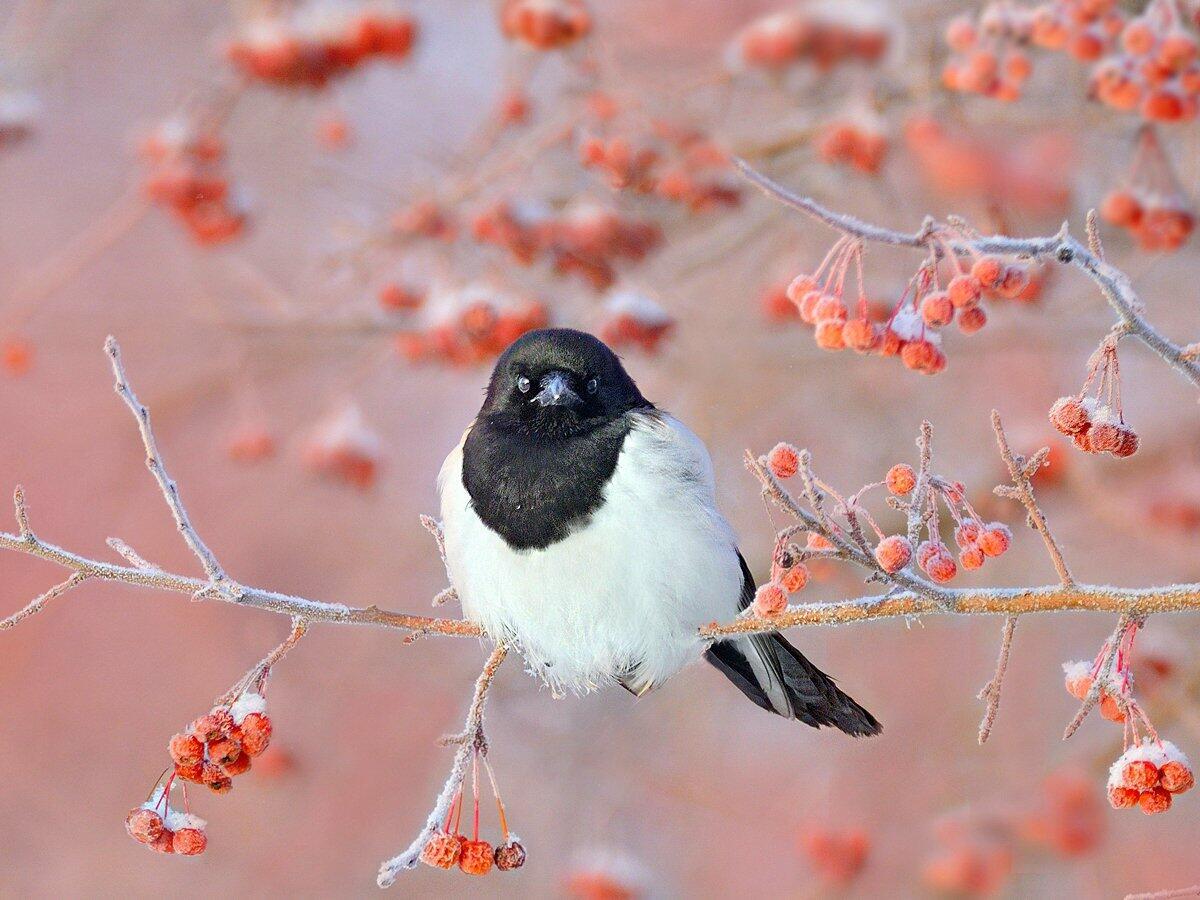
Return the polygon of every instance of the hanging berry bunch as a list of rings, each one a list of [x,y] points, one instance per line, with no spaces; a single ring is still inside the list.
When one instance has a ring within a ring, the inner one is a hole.
[[[247,22],[225,47],[226,58],[242,74],[250,79],[276,87],[320,89],[376,58],[399,63],[410,56],[417,32],[415,19],[404,13],[378,4],[300,3],[275,6],[269,14],[262,14]]]
[[[889,148],[889,140],[882,121],[878,116],[864,111],[852,116],[834,120],[822,125],[816,141],[816,150],[820,159],[830,164],[847,166],[869,175],[877,174],[885,159]]]
[[[814,273],[798,275],[788,287],[788,297],[796,304],[802,321],[814,324],[817,346],[833,351],[851,348],[859,352],[899,358],[907,368],[927,374],[937,374],[947,366],[940,331],[956,320],[960,331],[969,335],[983,328],[988,318],[979,301],[986,296],[1020,297],[1028,293],[1031,269],[1023,263],[980,253],[971,247],[972,265],[967,269],[947,242],[957,235],[935,233],[930,240],[930,255],[910,281],[886,323],[874,322],[863,284],[861,241],[845,236],[838,240]],[[843,298],[847,271],[854,264],[858,291],[853,319]],[[939,256],[949,261],[952,275],[943,290],[938,263]]]
[[[946,41],[953,54],[942,69],[942,83],[950,90],[977,94],[1005,101],[1019,100],[1023,84],[1032,72],[1031,61],[1023,46],[1028,43],[1032,31],[1030,11],[1004,3],[994,3],[985,8],[977,25],[968,15],[955,18],[946,29]]]
[[[378,435],[367,426],[358,405],[347,404],[334,412],[318,423],[304,445],[302,457],[304,466],[318,476],[365,491],[373,486],[377,477],[382,448],[382,442]]]
[[[1185,243],[1192,232],[1195,222],[1190,202],[1179,181],[1154,127],[1147,125],[1139,130],[1134,157],[1121,183],[1106,195],[1100,208],[1101,215],[1109,222],[1128,231],[1145,251],[1174,251]]]
[[[1125,23],[1125,16],[1118,7],[1117,0],[1051,0],[1033,8],[1030,13],[1030,39],[1033,44],[1044,49],[1064,52],[1080,62],[1095,61],[1111,48]]]
[[[1089,360],[1088,375],[1078,395],[1061,397],[1052,406],[1049,413],[1050,422],[1059,432],[1072,438],[1076,446],[1085,452],[1095,454],[1108,453],[1118,458],[1125,458],[1137,452],[1140,442],[1137,432],[1124,421],[1120,385],[1120,377],[1116,335],[1109,335]]]
[[[826,72],[842,64],[856,63],[869,66],[879,63],[887,52],[893,38],[887,25],[863,5],[840,0],[836,3],[812,4],[800,9],[784,10],[759,17],[744,27],[734,39],[726,54],[727,66],[732,71],[756,70],[777,74],[808,64],[820,72]]]
[[[615,288],[607,295],[603,306],[602,321],[598,330],[600,337],[613,348],[636,346],[649,353],[657,352],[662,341],[674,330],[675,321],[659,303],[643,291],[633,288]]]
[[[410,362],[438,361],[461,366],[473,365],[495,358],[511,343],[525,333],[545,326],[549,320],[549,313],[542,301],[520,295],[483,281],[477,281],[460,286],[436,285],[428,292],[426,301],[419,310],[416,325],[398,333],[396,346],[399,353]]]
[[[171,212],[197,244],[207,246],[225,243],[239,236],[244,230],[247,218],[244,203],[234,197],[228,178],[222,168],[225,152],[224,142],[210,125],[200,115],[171,118],[162,123],[142,140],[139,152],[150,168],[143,181],[143,189],[148,198]]]
[[[1115,109],[1137,113],[1149,121],[1167,122],[1190,121],[1200,109],[1200,52],[1196,39],[1186,28],[1179,14],[1178,5],[1172,0],[1152,0],[1141,15],[1128,21],[1121,30],[1116,51],[1096,65],[1091,77],[1092,92],[1097,100]]]
[[[1190,790],[1195,784],[1194,772],[1186,756],[1173,743],[1148,736],[1131,746],[1116,760],[1111,768],[1107,788],[1110,803],[1115,809],[1139,808],[1147,815],[1162,813],[1171,808],[1175,797]]]
[[[592,26],[592,18],[583,0],[504,0],[500,13],[500,26],[505,37],[535,51],[545,51],[562,49],[578,43],[590,33]]]
[[[441,829],[433,833],[421,851],[420,861],[432,867],[448,870],[457,867],[466,874],[480,876],[488,874],[494,867],[502,872],[521,868],[526,860],[526,852],[516,836],[510,833],[505,808],[498,791],[494,774],[487,759],[486,752],[477,742],[472,757],[472,784],[473,808],[470,839],[461,830],[464,802],[464,783],[460,783]],[[482,761],[496,804],[502,839],[496,846],[480,838],[480,799],[479,766]]]
[[[126,817],[125,823],[128,834],[136,841],[159,853],[192,856],[203,854],[207,847],[206,821],[186,810],[187,799],[186,790],[182,791],[186,811],[178,811],[170,806],[171,791],[175,783],[175,776],[171,774],[163,784],[161,779],[146,802],[130,811]]]

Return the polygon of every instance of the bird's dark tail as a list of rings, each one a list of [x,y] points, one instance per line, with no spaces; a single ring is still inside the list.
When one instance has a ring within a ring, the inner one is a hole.
[[[837,687],[832,678],[817,668],[779,634],[769,634],[718,642],[707,650],[705,657],[757,705],[786,718],[795,719],[814,727],[833,726],[850,735],[861,736],[878,734],[882,729],[880,723],[864,708]]]

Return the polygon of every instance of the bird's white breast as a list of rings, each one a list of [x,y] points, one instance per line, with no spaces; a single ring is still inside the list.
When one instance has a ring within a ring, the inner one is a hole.
[[[728,620],[737,610],[742,578],[733,535],[716,507],[711,463],[702,442],[677,420],[659,413],[636,413],[600,507],[589,520],[564,539],[542,550],[516,551],[477,517],[462,481],[462,444],[445,459],[439,478],[448,567],[467,618],[478,621],[492,638],[515,641],[533,671],[555,687],[586,691],[623,677],[633,688],[660,684],[702,651],[695,630],[713,620]]]

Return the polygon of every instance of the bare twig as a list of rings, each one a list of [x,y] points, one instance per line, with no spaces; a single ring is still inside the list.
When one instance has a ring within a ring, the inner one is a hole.
[[[254,666],[226,693],[214,701],[214,706],[228,705],[237,699],[237,697],[248,689],[260,691],[273,666],[283,659],[308,631],[308,619],[297,617],[292,620],[292,628],[288,636],[275,648]]]
[[[1200,884],[1180,889],[1172,889],[1145,893],[1127,894],[1123,900],[1179,900],[1177,898],[1200,897]]]
[[[477,751],[486,755],[487,742],[484,730],[484,711],[488,691],[497,670],[507,655],[508,649],[505,644],[499,644],[493,650],[476,682],[472,701],[462,732],[445,742],[459,745],[451,766],[450,774],[437,798],[423,828],[407,849],[381,865],[377,880],[378,885],[385,888],[391,885],[402,871],[415,867],[424,846],[445,820],[455,796],[465,776],[472,754]]]
[[[1072,237],[1065,224],[1056,235],[1033,238],[1015,238],[1001,235],[980,237],[969,240],[947,240],[944,245],[955,254],[966,255],[972,252],[1001,254],[1054,259],[1060,263],[1073,265],[1093,280],[1130,334],[1139,339],[1196,387],[1200,387],[1200,364],[1183,348],[1163,336],[1144,316],[1144,304],[1132,287],[1128,276]],[[810,198],[795,194],[756,170],[744,160],[735,157],[734,162],[743,176],[770,197],[843,233],[863,240],[890,245],[916,248],[926,251],[929,238],[938,228],[938,222],[928,217],[917,231],[908,234],[874,225],[848,215],[836,213]]]
[[[0,631],[11,628],[24,619],[39,612],[47,603],[66,593],[83,582],[87,576],[79,572],[75,572],[71,576],[35,598],[23,608],[0,621]]]
[[[992,678],[984,687],[978,696],[985,701],[985,711],[978,731],[978,741],[980,745],[984,744],[989,738],[997,716],[1001,697],[1004,677],[1006,673],[1018,618],[1017,616],[1010,616],[1005,620],[995,673]]]
[[[217,585],[225,581],[227,576],[212,552],[201,539],[193,527],[180,498],[177,485],[170,477],[162,462],[151,426],[148,408],[140,402],[129,386],[122,362],[120,349],[116,339],[109,335],[105,343],[105,349],[110,358],[116,382],[115,389],[135,416],[146,453],[146,463],[158,483],[179,530],[185,541],[200,561],[211,582]]]

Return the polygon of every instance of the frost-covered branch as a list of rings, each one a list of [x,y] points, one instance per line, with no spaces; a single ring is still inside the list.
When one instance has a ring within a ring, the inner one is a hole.
[[[1042,259],[1053,259],[1060,263],[1073,265],[1092,279],[1117,315],[1124,334],[1135,336],[1195,386],[1200,388],[1200,363],[1189,347],[1180,346],[1164,336],[1144,317],[1144,305],[1124,272],[1107,263],[1100,255],[1072,237],[1065,223],[1057,234],[1045,237],[1017,238],[1000,235],[975,237],[969,240],[946,240],[939,243],[957,256],[966,256],[974,253],[1011,255]],[[931,237],[942,229],[932,217],[926,217],[918,231],[909,233],[896,231],[871,224],[852,216],[832,211],[811,198],[794,193],[756,170],[744,160],[735,157],[734,162],[743,176],[770,197],[825,224],[841,233],[862,241],[928,250]]]

